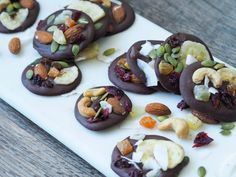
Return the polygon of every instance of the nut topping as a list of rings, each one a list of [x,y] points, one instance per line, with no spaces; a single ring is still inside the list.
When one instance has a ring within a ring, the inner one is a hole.
[[[20,2],[21,6],[25,8],[32,9],[34,5],[34,0],[20,0]]]
[[[122,141],[117,144],[117,147],[122,155],[124,155],[124,156],[132,152],[133,152],[133,149],[134,151],[132,144],[128,141],[130,140],[126,139]]]
[[[119,24],[124,21],[126,14],[124,7],[121,5],[116,5],[118,6],[114,6],[112,9],[112,12],[114,19],[116,22],[117,23]]]
[[[46,67],[42,64],[41,63],[37,64],[34,68],[34,73],[35,75],[39,75],[42,79],[47,79],[48,74],[47,71]]]
[[[16,38],[12,38],[9,43],[8,46],[11,53],[16,55],[17,54],[20,52],[21,48],[21,42],[19,38],[15,37]]]
[[[43,44],[47,44],[51,43],[53,39],[53,35],[51,33],[44,31],[36,31],[35,36],[35,37],[39,42]]]
[[[160,103],[151,103],[147,105],[146,104],[145,110],[147,113],[155,115],[160,116],[170,115],[171,113],[170,109],[165,105]]]
[[[111,105],[112,105],[112,109],[114,113],[119,114],[124,114],[126,112],[124,107],[123,107],[118,99],[114,97],[115,98],[110,98],[106,101]]]
[[[64,32],[65,37],[67,41],[79,35],[82,31],[84,26],[80,24],[76,25],[68,29]]]

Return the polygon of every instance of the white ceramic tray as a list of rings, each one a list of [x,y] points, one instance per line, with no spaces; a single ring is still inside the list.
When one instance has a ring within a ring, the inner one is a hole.
[[[198,175],[196,171],[199,166],[205,166],[208,172],[207,176],[212,177],[217,176],[217,170],[221,162],[224,157],[234,152],[236,144],[235,137],[235,132],[229,137],[223,137],[220,133],[220,126],[214,125],[204,125],[202,129],[208,133],[215,141],[211,145],[197,149],[192,149],[193,139],[199,131],[191,132],[191,138],[187,140],[178,139],[174,133],[170,132],[161,132],[157,129],[149,130],[139,127],[137,121],[140,117],[134,118],[130,118],[121,124],[104,131],[98,132],[93,132],[86,129],[79,124],[74,117],[74,105],[78,97],[85,89],[96,86],[105,85],[112,85],[108,78],[107,71],[109,65],[97,60],[83,61],[78,64],[83,74],[82,82],[75,91],[78,94],[67,97],[66,96],[44,97],[35,95],[26,90],[21,83],[21,74],[24,68],[40,55],[32,48],[32,39],[37,22],[33,27],[22,33],[8,35],[0,34],[1,43],[0,52],[0,97],[35,123],[83,158],[106,176],[112,177],[116,175],[110,168],[111,153],[117,142],[132,134],[137,133],[156,134],[165,136],[182,145],[186,151],[186,155],[190,157],[190,163],[180,174],[181,177],[189,177]],[[139,40],[151,39],[164,40],[171,34],[164,29],[136,14],[136,20],[133,26],[125,32],[99,40],[101,52],[111,47],[119,49],[110,59],[114,59],[129,48],[133,43]],[[148,103],[156,101],[166,104],[171,108],[174,117],[178,117],[190,113],[187,111],[180,112],[176,107],[177,103],[181,101],[181,97],[173,94],[161,93],[157,93],[147,96],[127,93],[131,99],[135,106],[144,106]],[[56,5],[45,0],[40,0],[41,11],[38,19],[43,19],[51,13],[63,7],[68,4],[69,0],[57,0]],[[7,42],[14,36],[21,37],[23,49],[19,56],[15,56],[9,53]]]

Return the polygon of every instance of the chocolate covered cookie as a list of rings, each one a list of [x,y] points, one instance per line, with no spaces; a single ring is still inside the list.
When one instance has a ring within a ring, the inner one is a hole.
[[[111,86],[101,86],[103,87],[98,87],[86,90],[79,98],[76,103],[74,112],[77,120],[85,127],[90,130],[97,131],[105,129],[115,125],[123,121],[128,116],[132,109],[132,104],[130,100],[126,94],[121,90],[115,87]]]
[[[229,68],[225,67],[224,64],[209,60],[207,61],[194,63],[187,67],[183,72],[180,79],[180,90],[183,97],[185,101],[190,107],[192,109],[192,113],[204,122],[214,124],[212,123],[225,122],[232,122],[236,121],[236,70]]]
[[[105,7],[99,3],[94,2],[94,1],[79,0],[75,2],[74,2],[67,6],[68,9],[72,9],[81,11],[85,13],[90,16],[90,17],[93,21],[95,30],[95,33],[94,40],[96,40],[104,36],[106,36],[105,35],[107,31],[109,19],[108,15],[107,15]]]
[[[4,0],[0,1],[0,33],[13,33],[23,31],[33,25],[37,18],[40,9],[39,4],[36,0]]]
[[[195,36],[190,34],[180,33],[176,33],[171,36],[158,48],[157,53],[157,58],[155,64],[155,68],[156,74],[160,82],[165,89],[176,94],[180,94],[179,85],[179,80],[182,72],[184,68],[191,64],[195,62],[206,60],[213,60],[211,53],[206,44],[202,40]]]
[[[53,61],[46,58],[40,58],[35,61],[28,66],[26,68],[23,72],[21,77],[23,85],[30,91],[33,93],[40,95],[47,96],[53,96],[62,94],[67,93],[75,89],[79,84],[82,76],[80,71],[78,67],[73,62],[61,61],[62,60]]]
[[[45,19],[40,21],[37,28],[33,42],[33,47],[44,57],[54,60],[71,60],[78,56],[79,52],[85,48],[93,41],[94,37],[94,26],[92,21],[90,17],[84,13],[80,11],[69,9],[62,9],[52,14]]]
[[[185,153],[183,148],[179,145],[168,139],[167,138],[155,135],[135,135],[127,138],[117,144],[112,153],[111,163],[111,167],[113,171],[121,177],[128,177],[132,176],[139,177],[153,176],[158,177],[177,177],[181,171],[189,162],[189,158],[185,157]]]

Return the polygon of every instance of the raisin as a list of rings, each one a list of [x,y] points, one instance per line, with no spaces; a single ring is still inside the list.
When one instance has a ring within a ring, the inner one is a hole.
[[[126,160],[122,158],[121,158],[114,163],[115,167],[122,169],[123,168],[130,168],[132,165]]]
[[[130,171],[128,175],[130,177],[143,177],[143,172],[141,170],[135,169],[131,171]]]
[[[81,16],[81,12],[77,11],[72,14],[72,18],[74,21],[78,21],[79,17]]]
[[[42,84],[44,80],[38,75],[37,75],[35,76],[34,76],[32,80],[32,84],[35,85],[42,86]]]
[[[103,118],[106,119],[108,118],[110,113],[109,114],[109,109],[104,109],[102,113]]]
[[[182,101],[177,104],[177,108],[181,109],[181,111],[190,107],[189,106],[184,100],[180,100]]]
[[[176,88],[174,89],[179,89],[179,84],[180,74],[176,72],[174,72],[170,74],[169,77],[169,81],[172,87]]]

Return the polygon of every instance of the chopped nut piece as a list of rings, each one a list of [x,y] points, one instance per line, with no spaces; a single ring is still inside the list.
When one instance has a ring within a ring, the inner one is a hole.
[[[106,90],[103,86],[102,88],[98,88],[90,89],[84,92],[83,95],[86,97],[94,97],[101,96],[106,93]]]
[[[57,68],[53,67],[51,67],[48,73],[48,76],[54,78],[58,76],[59,76],[60,72]]]
[[[142,81],[133,74],[131,74],[131,82],[138,84],[144,83]]]
[[[132,152],[133,152],[133,147],[131,143],[130,143],[128,139],[126,139],[122,141],[117,144],[117,147],[122,155],[126,155]]]
[[[112,9],[112,13],[114,18],[117,24],[118,23],[119,24],[124,21],[125,17],[126,14],[124,13],[126,13],[124,7],[121,5],[116,5],[118,6],[114,6]]]

